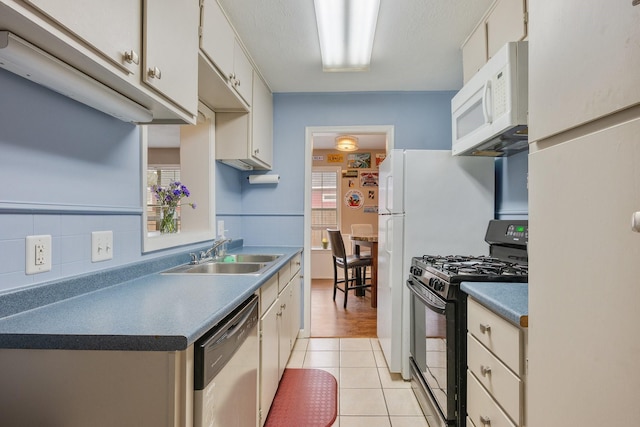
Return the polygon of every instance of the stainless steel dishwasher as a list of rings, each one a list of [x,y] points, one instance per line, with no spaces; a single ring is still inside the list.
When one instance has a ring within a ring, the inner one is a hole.
[[[201,427],[255,427],[257,423],[257,390],[259,355],[259,345],[257,333],[258,315],[258,298],[255,294],[195,343],[194,354],[194,427]]]

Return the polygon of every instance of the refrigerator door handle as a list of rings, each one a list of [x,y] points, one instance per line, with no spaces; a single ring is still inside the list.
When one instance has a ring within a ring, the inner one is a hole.
[[[386,178],[386,182],[385,201],[385,207],[387,211],[387,212],[391,213],[390,200],[390,192],[389,192],[392,187],[392,182],[393,176],[389,174]]]
[[[387,253],[387,254],[391,255],[392,251],[391,250],[392,244],[389,239],[390,233],[389,231],[390,225],[391,220],[394,218],[390,217],[386,219],[385,224],[385,237],[384,235],[385,246],[384,248]]]

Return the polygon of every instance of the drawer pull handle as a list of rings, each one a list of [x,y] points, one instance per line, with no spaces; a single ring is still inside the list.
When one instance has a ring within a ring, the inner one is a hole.
[[[491,326],[487,324],[480,324],[480,330],[483,334],[489,332],[490,332]]]
[[[491,369],[489,366],[485,366],[481,365],[480,370],[482,376],[487,376],[485,375],[491,374]]]
[[[487,416],[482,416],[481,415],[480,420],[483,426],[490,425],[491,423],[491,421],[489,417]]]

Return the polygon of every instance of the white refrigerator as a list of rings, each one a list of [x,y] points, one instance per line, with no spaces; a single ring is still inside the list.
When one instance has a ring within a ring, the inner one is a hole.
[[[483,240],[489,220],[494,219],[494,159],[483,157],[453,157],[450,150],[392,150],[381,164],[379,172],[378,231],[379,235],[378,258],[377,334],[390,371],[401,374],[406,379],[410,378],[409,361],[410,326],[409,292],[405,285],[412,257],[426,255],[483,255],[488,253],[488,244]]]

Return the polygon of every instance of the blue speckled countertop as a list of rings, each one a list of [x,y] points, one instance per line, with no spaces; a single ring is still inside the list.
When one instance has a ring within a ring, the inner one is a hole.
[[[502,316],[516,325],[523,327],[528,327],[528,283],[510,283],[488,282],[461,282],[461,289],[466,293],[491,310]]]
[[[229,253],[258,253],[283,254],[268,271],[258,276],[244,275],[198,275],[180,274],[164,275],[157,272],[170,268],[176,265],[166,265],[160,270],[104,287],[0,317],[0,348],[167,351],[184,350],[257,290],[297,253],[302,249],[295,247],[255,247],[247,246]],[[75,287],[95,280],[92,274],[79,279],[73,279]],[[145,267],[135,266],[139,270]],[[154,267],[158,269],[157,260]]]

